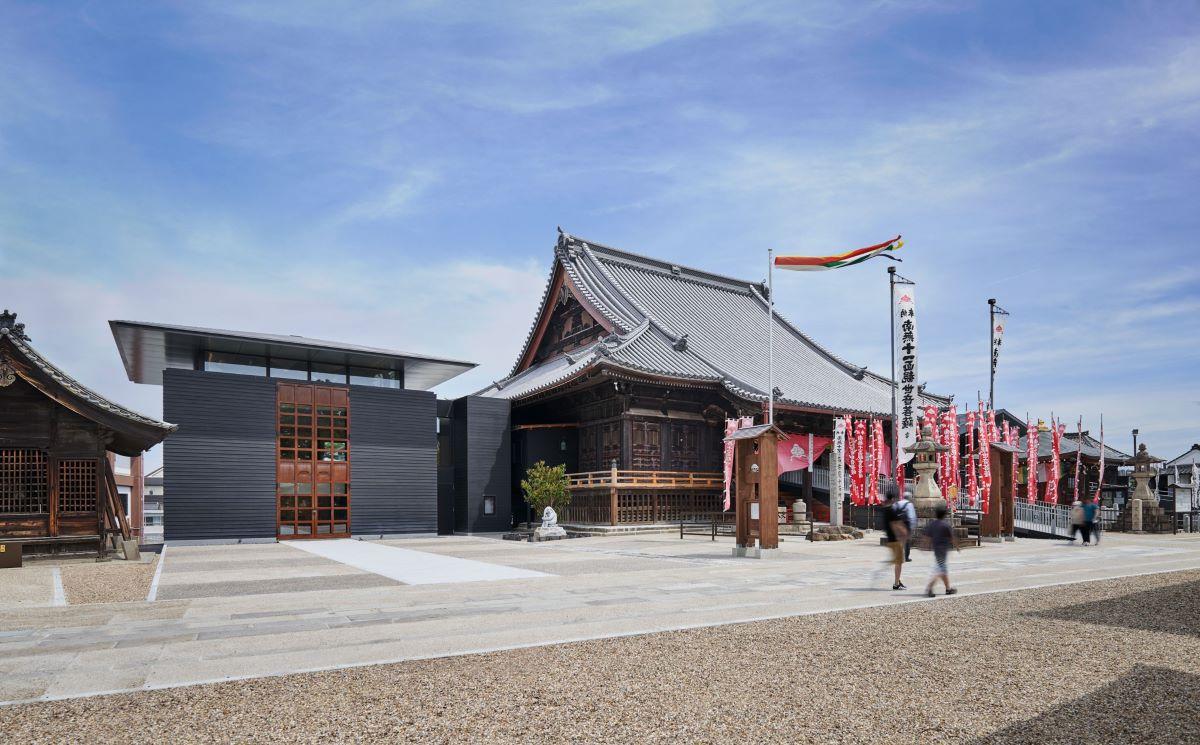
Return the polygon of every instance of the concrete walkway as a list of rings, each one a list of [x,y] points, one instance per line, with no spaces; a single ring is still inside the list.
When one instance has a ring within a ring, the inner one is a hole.
[[[732,560],[731,541],[659,536],[594,538],[536,544],[463,537],[385,541],[377,545],[553,575],[529,579],[414,585],[282,544],[171,548],[163,565],[158,602],[0,610],[0,701],[65,697],[431,657],[728,623],[900,602],[955,602],[951,599],[925,600],[920,594],[932,557],[917,551],[905,572],[911,591],[893,593],[881,562],[884,552],[873,540],[814,544],[788,538],[777,560]],[[1024,540],[966,550],[951,557],[951,574],[963,595],[1200,567],[1200,536],[1133,536],[1106,534],[1102,546],[1085,548],[1054,541]]]
[[[355,540],[324,540],[320,541],[291,541],[288,546],[359,569],[412,585],[458,583],[546,577],[546,573],[497,564],[407,549],[381,543]]]

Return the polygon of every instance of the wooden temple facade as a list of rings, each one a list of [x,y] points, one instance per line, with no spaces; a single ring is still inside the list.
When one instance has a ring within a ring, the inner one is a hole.
[[[175,427],[123,408],[81,385],[36,352],[15,314],[6,310],[0,314],[0,538],[2,542],[23,544],[26,551],[56,550],[64,544],[97,549],[102,555],[121,538],[127,540],[134,536],[119,496],[108,452],[134,457],[163,440]]]
[[[512,403],[513,465],[513,514],[519,521],[526,513],[518,485],[526,469],[538,460],[567,466],[573,500],[560,516],[564,523],[618,525],[670,522],[723,510],[723,441],[726,418],[749,417],[762,424],[767,401],[767,289],[761,284],[729,278],[586,241],[560,232],[550,276],[536,318],[510,375],[477,395],[507,399]],[[835,415],[889,417],[891,381],[839,359],[776,314],[773,319],[776,349],[776,423],[786,432],[832,437]],[[814,476],[805,471],[792,487],[794,495],[813,499]],[[922,403],[946,406],[948,399],[923,393]],[[828,452],[817,463],[817,469],[828,468]]]

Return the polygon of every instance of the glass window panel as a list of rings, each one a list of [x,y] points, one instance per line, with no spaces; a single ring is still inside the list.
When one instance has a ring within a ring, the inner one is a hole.
[[[331,429],[318,429],[316,435],[318,439],[323,440],[328,440],[331,436]]]
[[[298,416],[297,419],[296,424],[302,427],[312,427],[312,416]]]
[[[299,483],[297,486],[298,494],[308,496],[312,494],[312,485],[309,483]]]
[[[330,525],[326,524],[318,524],[317,529],[317,534],[329,534],[331,531]]]
[[[320,416],[329,416],[331,412],[331,407],[325,406],[321,406],[317,408],[317,414]]]
[[[348,532],[344,523],[335,523],[333,526],[333,531],[336,533],[344,533]]]
[[[317,494],[322,495],[329,495],[331,492],[331,485],[328,483],[317,483]]]
[[[295,517],[295,512],[292,510],[281,510],[280,515],[280,522],[294,522]]]
[[[303,380],[307,380],[308,376],[307,369],[307,362],[302,360],[294,360],[280,359],[272,357],[270,361],[270,377],[286,379]]]
[[[291,425],[295,424],[295,417],[292,415],[280,415],[280,425]]]
[[[318,507],[322,508],[326,508],[331,506],[331,497],[327,496],[318,496]]]
[[[209,351],[205,353],[203,366],[205,371],[264,376],[266,375],[266,362],[265,357]]]
[[[278,441],[281,448],[295,448],[295,438],[282,438]]]
[[[314,362],[311,365],[311,380],[314,382],[346,383],[346,368],[341,365]]]
[[[333,416],[344,417],[346,414],[346,409],[343,407],[335,407],[333,410]]]
[[[335,494],[348,494],[348,484],[341,483],[337,483],[333,485]]]
[[[347,519],[348,511],[344,509],[335,509],[334,512],[334,518],[339,521],[344,521]]]
[[[281,494],[295,494],[295,487],[294,483],[288,482],[282,482],[278,484],[278,489]]]
[[[297,413],[304,414],[311,414],[311,405],[307,404],[297,404]]]
[[[312,535],[312,530],[311,525],[307,524],[298,524],[296,535]]]
[[[281,535],[295,535],[295,529],[293,525],[287,524],[283,524],[279,526],[279,531]]]
[[[282,436],[295,436],[295,428],[290,426],[281,426],[279,434]]]
[[[281,460],[294,460],[295,456],[294,452],[289,450],[281,450],[279,456]]]
[[[285,508],[291,508],[295,507],[295,503],[296,499],[294,496],[284,496],[280,498],[281,502],[281,506]]]
[[[312,509],[302,509],[297,512],[298,521],[305,522],[311,522],[312,518]]]
[[[332,431],[332,437],[343,440],[346,439],[346,429],[336,429]]]
[[[343,496],[338,496],[333,498],[333,502],[335,507],[345,507],[348,505],[348,501],[347,497]]]
[[[281,412],[290,413],[294,413],[294,405],[291,403],[282,403],[278,406]]]
[[[318,521],[322,521],[327,522],[331,520],[331,510],[326,509],[322,509],[317,511],[318,518],[317,516]]]
[[[372,368],[349,367],[349,381],[351,385],[356,385],[400,389],[400,375],[398,371]]]

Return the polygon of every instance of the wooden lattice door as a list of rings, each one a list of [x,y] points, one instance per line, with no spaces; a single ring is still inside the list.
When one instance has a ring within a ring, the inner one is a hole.
[[[349,434],[350,418],[348,389],[302,384],[279,383],[277,393],[277,537],[282,538],[342,537],[350,536],[350,504],[351,490]]]

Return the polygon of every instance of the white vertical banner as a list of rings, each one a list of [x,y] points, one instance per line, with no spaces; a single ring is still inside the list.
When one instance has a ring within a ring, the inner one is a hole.
[[[1192,494],[1192,510],[1196,510],[1200,509],[1200,465],[1197,461],[1193,461],[1191,465],[1191,474],[1190,482]],[[1193,532],[1197,529],[1193,527]]]
[[[915,315],[915,283],[896,283],[893,289],[893,311],[895,315],[895,345],[897,352],[898,370],[892,372],[898,384],[895,391],[897,418],[897,463],[903,465],[913,458],[913,453],[905,451],[918,441],[917,414],[920,404],[918,398],[917,331]]]
[[[994,375],[996,371],[1006,323],[1006,314],[1001,315],[997,313],[994,318],[992,336],[991,359],[991,371]]]
[[[843,503],[844,495],[846,424],[843,417],[834,417],[834,434],[829,472],[830,516],[830,523],[834,525],[841,525],[841,508]]]

